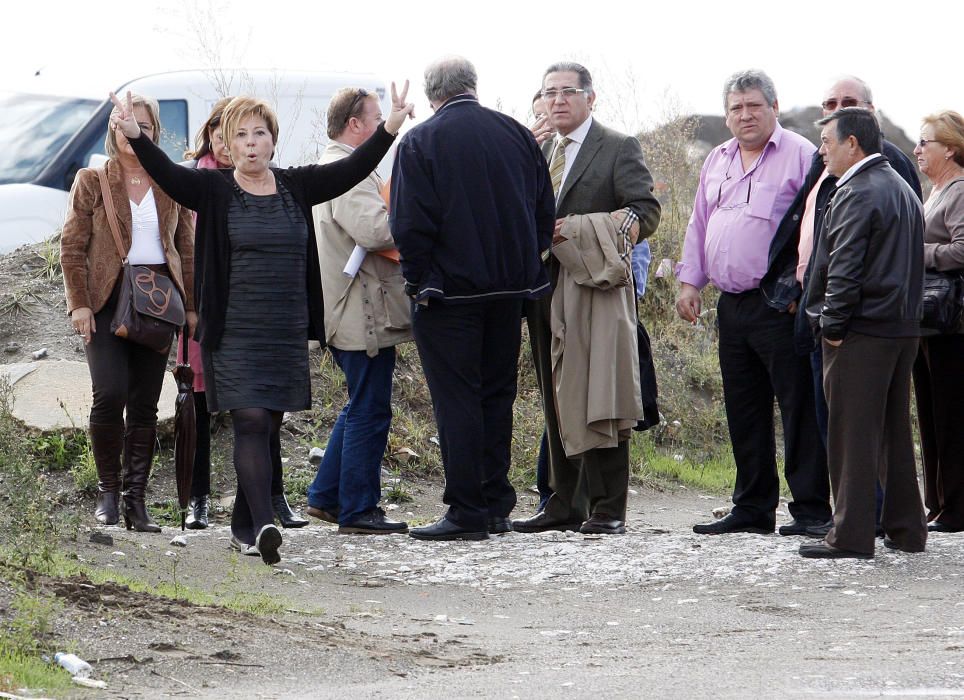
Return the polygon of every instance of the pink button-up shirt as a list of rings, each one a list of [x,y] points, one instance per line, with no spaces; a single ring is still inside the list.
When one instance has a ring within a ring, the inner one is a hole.
[[[685,236],[682,259],[676,269],[677,279],[701,289],[710,281],[722,291],[737,293],[757,288],[767,268],[770,243],[782,218],[802,184],[810,166],[815,147],[801,135],[783,129],[778,123],[758,160],[744,172],[737,139],[733,138],[710,152],[703,165],[693,210]]]

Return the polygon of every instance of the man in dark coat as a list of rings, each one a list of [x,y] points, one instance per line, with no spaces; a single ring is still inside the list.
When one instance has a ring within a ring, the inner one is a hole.
[[[516,395],[523,301],[547,294],[551,287],[540,255],[551,246],[555,217],[553,196],[547,165],[531,132],[516,120],[478,104],[475,67],[463,57],[448,57],[428,66],[425,75],[425,92],[436,114],[409,132],[398,146],[393,173],[390,224],[397,245],[408,292],[414,301],[413,333],[432,397],[446,478],[443,500],[450,508],[437,523],[409,531],[418,540],[481,539],[511,530],[509,518],[517,496],[508,478],[512,432],[512,406]]]
[[[882,139],[875,116],[868,110],[850,106],[821,119],[821,152],[829,174],[837,178],[825,212],[810,271],[805,312],[816,336],[822,339],[824,389],[828,403],[828,462],[835,506],[833,526],[822,542],[800,546],[800,555],[812,558],[871,558],[875,551],[875,486],[878,478],[885,488],[881,523],[886,533],[884,546],[908,552],[923,552],[927,532],[917,479],[910,421],[910,375],[917,350],[923,293],[923,215],[919,197],[881,155]]]
[[[803,185],[781,221],[770,247],[768,269],[761,283],[761,289],[768,304],[779,311],[794,314],[797,309],[806,307],[805,291],[807,286],[808,272],[825,207],[836,180],[826,169],[822,155],[818,152],[813,155],[812,163]],[[794,345],[798,354],[810,356],[814,385],[815,405],[820,436],[825,448],[827,441],[827,407],[823,389],[823,372],[821,348],[817,344],[804,314],[798,314],[795,320]],[[870,86],[856,76],[846,76],[839,79],[828,89],[822,102],[823,116],[827,117],[839,108],[860,107],[876,113]],[[914,164],[897,146],[883,139],[882,153],[922,201],[921,184]],[[805,534],[821,538],[829,531],[832,520],[821,525],[793,527],[785,526],[780,530],[784,534]],[[883,495],[878,487],[878,525]]]

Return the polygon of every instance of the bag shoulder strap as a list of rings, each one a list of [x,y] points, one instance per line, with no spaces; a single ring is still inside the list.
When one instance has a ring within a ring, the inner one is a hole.
[[[108,220],[109,226],[122,262],[127,263],[127,254],[124,250],[122,242],[122,238],[118,226],[116,213],[110,191],[105,167],[96,169],[100,185],[104,204]]]

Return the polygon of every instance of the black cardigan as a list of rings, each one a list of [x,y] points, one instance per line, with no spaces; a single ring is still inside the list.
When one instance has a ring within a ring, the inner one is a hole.
[[[222,336],[229,292],[230,246],[228,231],[228,209],[235,183],[232,169],[188,169],[172,162],[162,150],[143,135],[129,140],[136,155],[147,172],[166,194],[181,205],[196,211],[194,297],[199,320],[196,338],[206,351],[216,350]],[[309,314],[308,338],[324,341],[324,311],[319,260],[311,207],[345,193],[369,175],[388,151],[395,139],[380,125],[371,137],[348,157],[329,164],[272,169],[277,181],[287,188],[302,211],[309,229],[306,272],[306,288]]]

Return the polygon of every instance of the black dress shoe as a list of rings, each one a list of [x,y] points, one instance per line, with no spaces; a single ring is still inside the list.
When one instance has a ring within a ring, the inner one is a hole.
[[[552,519],[547,515],[545,511],[541,511],[530,518],[517,520],[512,521],[512,527],[515,532],[534,533],[549,531],[569,531],[578,532],[582,525],[583,520],[575,521],[565,521]]]
[[[806,558],[837,559],[851,558],[868,560],[873,558],[875,555],[837,548],[830,545],[825,542],[819,542],[817,543],[807,543],[800,545],[799,554]]]
[[[272,495],[272,501],[273,511],[283,528],[299,528],[307,525],[310,522],[293,511],[287,501],[285,494]]]
[[[376,507],[375,509],[363,514],[349,523],[339,526],[338,534],[369,534],[373,535],[388,534],[403,534],[408,532],[408,526],[406,522],[394,521],[387,518],[383,509]]]
[[[906,548],[899,545],[888,536],[885,535],[883,541],[884,546],[890,549],[900,551],[907,553],[919,553],[924,551],[924,547],[923,545],[919,548]]]
[[[594,513],[587,521],[582,524],[579,531],[584,534],[624,534],[626,530],[624,521],[614,518],[609,515],[601,513]]]
[[[699,534],[715,535],[737,533],[772,534],[774,530],[774,524],[749,521],[739,518],[731,513],[724,517],[714,522],[694,525],[693,532]]]
[[[332,524],[338,524],[338,508],[328,509],[317,508],[309,505],[306,509],[306,513],[310,516]]]
[[[513,531],[512,521],[507,517],[490,517],[487,521],[487,527],[489,534],[495,535],[499,535],[511,532]]]
[[[928,524],[927,530],[931,532],[950,533],[956,533],[964,531],[962,528],[956,528],[943,524],[938,520],[934,520]]]
[[[483,540],[488,539],[489,535],[487,531],[472,530],[461,527],[446,518],[442,517],[436,522],[430,525],[409,529],[409,535],[415,539],[444,541],[449,540]]]
[[[209,524],[209,496],[205,495],[200,497],[194,497],[190,498],[185,523],[186,528],[191,529],[206,529]]]
[[[800,519],[793,519],[790,523],[780,526],[778,531],[781,536],[803,536],[807,535],[808,528],[822,526],[824,523],[818,520],[798,518]]]
[[[833,520],[831,519],[823,523],[810,526],[806,528],[805,532],[806,536],[813,538],[822,539],[826,537],[833,525]]]

